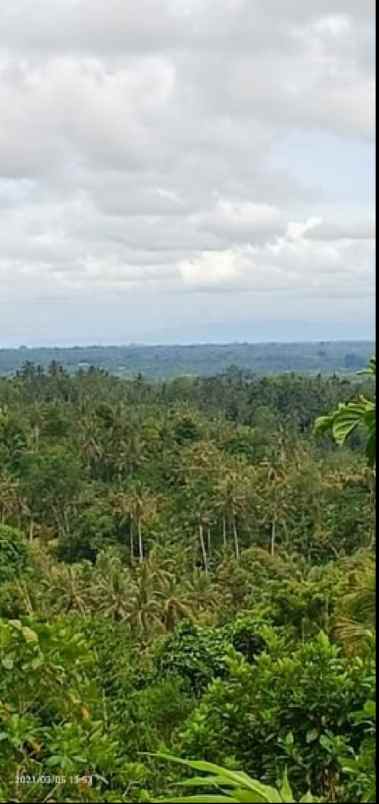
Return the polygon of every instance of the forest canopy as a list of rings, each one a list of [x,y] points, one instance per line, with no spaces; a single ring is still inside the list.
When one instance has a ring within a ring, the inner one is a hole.
[[[374,465],[365,455],[370,439],[365,416],[336,444],[333,411],[351,411],[362,398],[374,412],[374,375],[328,376],[287,373],[264,377],[235,367],[220,374],[149,381],[144,375],[124,379],[92,365],[73,372],[54,360],[48,367],[28,361],[0,382],[0,801],[103,801],[150,802],[165,798],[204,801],[374,801],[375,646]],[[201,765],[178,765],[177,759]]]

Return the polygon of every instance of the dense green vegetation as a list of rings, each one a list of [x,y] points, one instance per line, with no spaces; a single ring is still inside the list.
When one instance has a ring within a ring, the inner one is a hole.
[[[230,366],[261,375],[288,371],[329,374],[335,372],[352,374],[365,366],[373,351],[373,344],[367,341],[303,342],[299,343],[244,343],[222,344],[165,345],[98,346],[63,348],[38,348],[0,349],[0,375],[10,374],[22,368],[26,360],[46,369],[53,360],[70,372],[95,366],[121,376],[131,376],[141,373],[148,378],[173,378],[179,375],[208,376],[226,371]]]
[[[102,801],[151,802],[161,799],[204,801],[375,801],[374,754],[375,692],[375,571],[374,552],[373,377],[304,376],[292,374],[258,378],[232,369],[218,376],[149,383],[145,378],[121,379],[94,367],[71,374],[54,361],[47,370],[27,362],[14,377],[0,378],[0,801]],[[188,795],[177,785],[187,771]],[[192,763],[191,767],[167,761],[167,755]],[[347,427],[346,416],[353,412],[361,416]],[[344,438],[341,433],[341,413],[345,415]]]

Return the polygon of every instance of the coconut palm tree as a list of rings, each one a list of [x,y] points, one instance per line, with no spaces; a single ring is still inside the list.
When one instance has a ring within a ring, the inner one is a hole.
[[[224,549],[227,548],[228,540],[228,536],[232,537],[235,556],[237,561],[239,561],[240,555],[239,520],[247,513],[252,493],[251,472],[250,467],[239,461],[225,467],[223,476],[218,479],[215,485],[214,492],[214,504],[216,509],[221,517]]]
[[[287,521],[291,505],[290,496],[288,492],[288,478],[286,470],[283,466],[274,467],[269,463],[263,463],[259,475],[260,482],[259,491],[259,499],[260,521],[265,528],[269,528],[270,534],[270,544],[269,549],[272,556],[274,556],[275,552],[279,529],[286,534],[288,530],[287,525]]]
[[[209,558],[212,548],[212,529],[215,525],[217,513],[214,505],[213,488],[219,473],[220,457],[218,450],[212,447],[206,442],[201,441],[190,447],[183,450],[179,477],[184,486],[191,522],[196,529],[204,570],[207,574],[209,563]]]
[[[206,573],[195,567],[192,573],[191,577],[186,581],[185,590],[187,597],[191,600],[193,611],[197,614],[207,610],[214,611],[219,603],[219,595],[214,583]]]
[[[138,549],[138,556],[141,563],[144,559],[144,552],[143,533],[144,527],[152,523],[157,515],[158,507],[158,497],[140,483],[136,483],[129,493],[129,510],[131,522],[131,527],[135,529],[137,535]]]
[[[146,569],[150,576],[155,586],[160,589],[164,588],[166,584],[171,582],[172,578],[175,576],[176,564],[173,558],[162,557],[159,553],[158,548],[154,545],[145,561]]]
[[[54,608],[57,600],[59,607],[59,611],[66,613],[75,611],[81,614],[87,614],[91,609],[90,581],[91,573],[91,566],[89,562],[82,562],[81,564],[65,565],[52,565],[49,573],[46,577],[45,582],[47,586],[47,592]]]
[[[126,475],[132,476],[146,461],[146,446],[145,441],[136,428],[130,428],[128,432],[123,433],[121,439],[114,444],[115,450],[115,465],[119,479]]]
[[[135,551],[134,542],[134,533],[131,515],[131,510],[130,497],[127,491],[121,490],[112,494],[111,499],[112,510],[118,519],[121,525],[129,525],[129,538],[130,559],[133,564]]]
[[[95,569],[92,575],[90,585],[90,596],[93,611],[98,611],[105,616],[118,621],[126,620],[128,615],[128,604],[131,593],[132,595],[133,581],[129,568],[125,567],[119,554],[114,550],[110,548],[98,554]]]
[[[375,562],[371,555],[366,555],[358,565],[350,572],[350,591],[341,598],[337,613],[335,631],[336,635],[344,644],[349,653],[354,653],[367,639],[371,641],[376,627],[376,573]]]
[[[144,527],[152,523],[157,515],[158,510],[159,498],[142,484],[138,482],[131,487],[117,491],[112,497],[112,504],[115,514],[120,518],[121,522],[129,524],[130,553],[131,561],[135,559],[135,536],[137,540],[138,557],[140,561],[144,561],[144,552],[143,533]]]
[[[150,571],[149,564],[145,561],[138,566],[133,575],[133,581],[129,591],[126,603],[126,614],[125,618],[129,623],[132,629],[146,636],[150,632],[156,630],[163,630],[162,619],[162,608],[160,594],[154,582],[155,576]]]
[[[194,603],[193,599],[187,594],[187,588],[180,585],[174,576],[171,576],[162,587],[158,590],[158,597],[161,603],[162,609],[162,619],[164,627],[166,631],[172,631],[180,620],[185,619],[192,619],[193,615]]]

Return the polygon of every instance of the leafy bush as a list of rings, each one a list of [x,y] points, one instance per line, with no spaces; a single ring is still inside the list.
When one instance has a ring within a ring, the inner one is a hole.
[[[220,763],[230,756],[256,777],[273,782],[282,775],[286,765],[297,792],[304,793],[307,786],[317,793],[332,795],[340,789],[344,776],[340,758],[350,753],[354,756],[358,754],[366,730],[354,723],[354,712],[359,711],[374,694],[374,673],[371,661],[364,662],[359,658],[349,660],[341,656],[337,648],[329,642],[325,635],[320,635],[317,639],[297,649],[292,656],[281,658],[263,652],[252,667],[240,659],[230,661],[229,677],[215,680],[190,718],[183,733],[183,748],[187,755],[200,755]]]
[[[0,523],[0,583],[6,582],[20,575],[26,568],[30,561],[29,551],[21,530]]]
[[[372,700],[368,700],[360,711],[353,714],[353,727],[364,728],[364,736],[356,755],[351,752],[341,759],[343,770],[347,777],[345,788],[345,797],[352,801],[376,802],[376,703]]]
[[[175,675],[184,679],[188,682],[190,689],[198,696],[214,678],[225,677],[229,671],[229,657],[235,655],[237,651],[244,655],[248,661],[252,661],[264,647],[265,643],[262,637],[256,633],[256,624],[249,617],[237,619],[233,624],[227,625],[223,628],[213,628],[201,626],[186,621],[178,625],[172,635],[158,648],[155,662],[158,675]]]
[[[161,676],[174,675],[185,679],[195,694],[199,695],[207,686],[213,678],[223,676],[228,672],[227,653],[232,647],[226,640],[222,630],[198,626],[186,621],[177,626],[172,635],[168,637],[158,649],[155,661],[157,673]]]
[[[104,701],[96,676],[96,655],[90,642],[73,621],[63,619],[46,625],[30,619],[9,621],[0,620],[0,743],[1,747],[0,778],[6,783],[12,798],[18,771],[21,767],[24,774],[39,776],[47,772],[58,775],[68,775],[67,784],[61,786],[60,795],[72,797],[78,786],[68,776],[89,773],[102,784],[101,779],[106,778],[107,785],[123,785],[124,774],[128,775],[127,758],[119,740],[118,726],[108,723],[103,710]],[[30,800],[41,800],[38,785],[28,792],[36,797]]]
[[[261,628],[257,623],[256,618],[246,615],[238,617],[229,625],[224,628],[225,635],[228,636],[233,647],[236,651],[243,655],[248,662],[252,663],[265,648],[266,644],[265,640],[260,632]]]

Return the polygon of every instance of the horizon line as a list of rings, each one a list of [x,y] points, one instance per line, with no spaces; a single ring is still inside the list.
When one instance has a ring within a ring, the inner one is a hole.
[[[299,339],[289,340],[233,340],[223,341],[175,342],[166,343],[157,341],[152,343],[141,341],[120,342],[118,343],[112,342],[104,344],[95,342],[89,343],[62,344],[56,343],[48,344],[34,344],[22,343],[14,346],[0,345],[0,351],[40,350],[71,349],[96,349],[119,348],[174,348],[179,347],[183,348],[200,347],[257,346],[293,345],[312,344],[358,343],[375,344],[377,340],[373,337],[366,338],[345,338],[309,339],[303,340]]]

